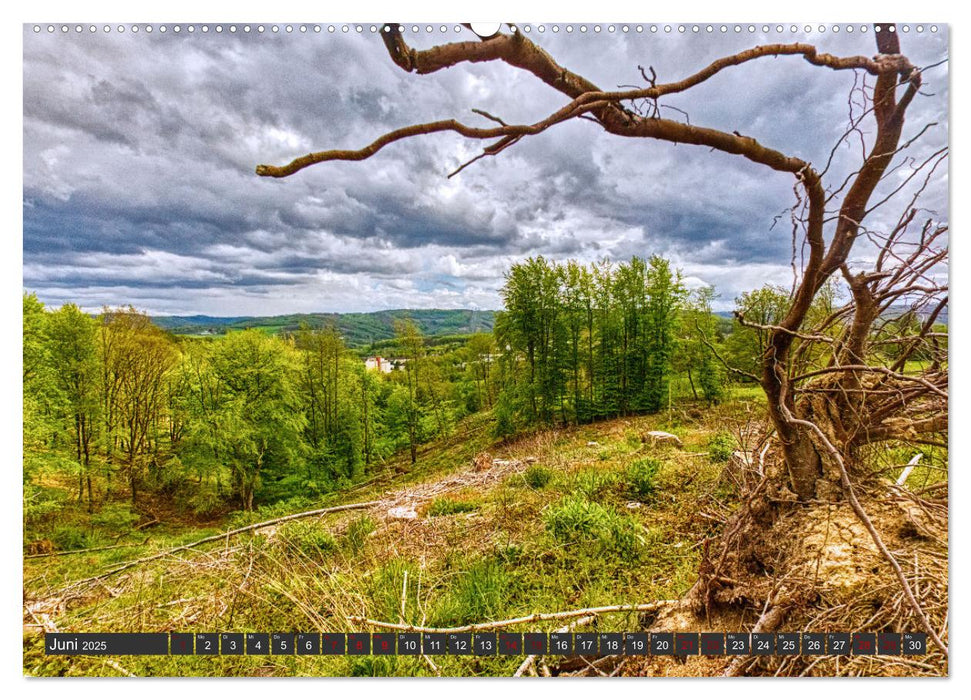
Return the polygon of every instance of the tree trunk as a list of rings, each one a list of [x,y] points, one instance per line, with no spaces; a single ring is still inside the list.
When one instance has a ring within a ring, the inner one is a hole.
[[[816,494],[816,481],[822,474],[822,461],[807,431],[790,423],[786,412],[793,415],[797,412],[792,399],[787,371],[788,338],[777,333],[774,336],[775,344],[770,343],[763,359],[763,372],[761,384],[767,398],[769,414],[779,437],[788,474],[790,488],[801,501],[811,500]]]
[[[806,429],[790,429],[789,434],[781,441],[791,487],[800,500],[810,500],[816,496],[816,482],[822,475],[822,460],[813,443]]]

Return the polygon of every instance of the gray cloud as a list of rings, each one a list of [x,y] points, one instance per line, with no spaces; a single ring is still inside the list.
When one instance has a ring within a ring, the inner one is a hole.
[[[564,98],[532,77],[502,64],[468,64],[425,76],[408,75],[393,65],[374,35],[283,34],[36,34],[24,27],[24,286],[54,305],[72,300],[90,308],[131,303],[156,313],[239,314],[371,309],[410,306],[497,306],[503,270],[520,258],[536,254],[589,261],[659,253],[675,259],[693,284],[717,284],[724,307],[740,292],[769,281],[785,284],[790,280],[791,233],[784,210],[793,203],[792,179],[728,155],[688,146],[618,139],[581,120],[561,125],[447,179],[447,174],[482,148],[448,133],[392,144],[368,162],[322,164],[281,182],[253,175],[256,163],[280,163],[314,149],[363,146],[385,131],[411,123],[451,117],[483,124],[470,110],[479,107],[513,122],[534,122],[564,104]],[[731,69],[686,94],[667,99],[664,115],[727,130],[735,130],[823,166],[846,121],[854,74],[820,69],[794,57],[763,60]],[[664,35],[632,34],[532,35],[558,61],[606,89],[643,82],[637,65],[652,66],[662,82],[678,79],[729,53],[768,41],[810,41],[835,54],[873,54],[873,35]],[[947,142],[947,65],[928,71],[926,92],[910,110],[906,137],[937,120],[911,155],[919,161]],[[934,64],[947,56],[947,35],[903,36],[904,49],[918,65]],[[827,181],[836,184],[860,161],[858,141],[837,149]],[[923,204],[947,218],[947,164],[934,175]],[[871,226],[889,226],[896,211],[876,212]],[[442,39],[421,34],[409,39],[422,48]],[[871,252],[862,244],[854,259],[864,264]]]

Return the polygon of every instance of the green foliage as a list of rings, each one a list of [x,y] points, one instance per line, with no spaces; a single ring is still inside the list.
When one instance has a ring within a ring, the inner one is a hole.
[[[98,354],[101,400],[103,407],[103,423],[100,427],[101,446],[107,461],[119,463],[122,476],[127,483],[131,499],[135,502],[148,470],[158,468],[159,456],[155,448],[163,435],[168,383],[178,359],[178,349],[167,335],[151,323],[148,316],[130,308],[105,309],[98,319]]]
[[[397,657],[374,655],[369,656],[351,657],[351,665],[347,675],[351,677],[370,677],[374,678],[385,677],[396,675],[396,670],[398,661]]]
[[[699,398],[698,389],[709,405],[719,403],[725,396],[725,379],[721,365],[717,360],[712,349],[723,340],[722,324],[712,312],[711,305],[715,295],[713,287],[704,287],[694,291],[688,298],[688,302],[682,314],[683,318],[681,325],[682,335],[679,344],[679,350],[674,362],[675,367],[686,374],[695,399]]]
[[[211,347],[199,349],[189,360],[192,364],[190,381],[197,385],[188,392],[187,413],[191,417],[183,447],[183,459],[209,460],[229,467],[233,492],[241,508],[253,510],[254,497],[262,479],[275,473],[285,475],[287,466],[299,458],[306,418],[302,410],[298,384],[299,358],[291,344],[254,330],[231,333]]]
[[[614,472],[594,468],[579,471],[574,477],[571,484],[573,493],[585,499],[594,500],[599,500],[605,497],[617,483],[618,475]]]
[[[599,552],[610,552],[615,556],[633,558],[637,556],[643,541],[640,527],[627,516],[618,512],[614,509],[589,500],[581,495],[576,494],[566,497],[556,504],[544,511],[543,517],[547,531],[558,541],[565,544],[591,548]]]
[[[110,503],[104,505],[96,512],[92,514],[90,519],[92,524],[106,529],[112,532],[119,533],[129,531],[138,521],[141,517],[133,511],[131,505],[127,503]]]
[[[520,544],[512,543],[502,545],[498,545],[495,550],[496,559],[504,565],[514,565],[521,562],[525,552],[525,548]]]
[[[352,554],[359,554],[363,549],[369,536],[376,531],[377,526],[374,520],[368,515],[362,515],[349,523],[341,539],[341,544]]]
[[[523,477],[527,485],[534,489],[541,489],[549,484],[553,477],[553,472],[542,466],[534,464],[527,468],[523,475]]]
[[[414,321],[423,334],[430,336],[452,336],[492,330],[494,312],[486,310],[476,311],[468,310],[410,309],[357,313],[327,313],[293,314],[263,317],[163,316],[157,316],[152,319],[159,327],[180,335],[199,336],[222,335],[236,330],[259,329],[270,334],[289,334],[304,328],[319,329],[334,327],[351,347],[370,346],[372,351],[382,348],[380,341],[391,341],[394,336],[393,321],[409,318]]]
[[[735,301],[735,312],[742,315],[746,321],[763,326],[776,325],[781,321],[789,306],[789,291],[783,287],[774,285],[766,285],[758,289],[741,294]],[[760,327],[743,326],[736,318],[733,323],[733,329],[726,341],[726,359],[731,366],[759,377],[761,369],[761,359],[769,341],[770,331]]]
[[[207,481],[191,490],[180,502],[185,509],[198,517],[207,518],[223,510],[225,506],[225,496],[216,485]]]
[[[24,485],[23,501],[24,521],[31,524],[45,521],[55,514],[64,507],[64,503],[57,492],[32,483],[28,480]]]
[[[638,411],[657,411],[667,404],[681,308],[686,300],[680,274],[665,259],[655,256],[648,261],[636,257],[615,267],[606,261],[587,267],[571,261],[561,265],[539,256],[511,266],[502,293],[506,310],[497,316],[495,331],[501,353],[502,393],[505,397],[498,434],[506,434],[517,420],[527,425],[586,421]]]
[[[337,549],[337,540],[325,525],[317,522],[299,520],[282,524],[277,532],[279,539],[309,556],[313,556],[329,553]]]
[[[393,619],[397,620],[400,616],[407,622],[419,622],[415,618],[419,616],[420,607],[417,595],[418,569],[413,563],[401,558],[395,558],[387,561],[372,574],[367,583],[367,591],[376,619],[388,620]]]
[[[71,524],[64,524],[56,527],[50,535],[50,539],[53,544],[56,551],[66,551],[90,548],[94,543],[94,539],[90,530],[86,530],[77,525]]]
[[[446,498],[436,498],[429,508],[428,513],[429,517],[434,517],[450,515],[475,511],[480,506],[476,503],[471,501]]]
[[[714,462],[727,462],[731,457],[737,446],[735,438],[729,433],[725,431],[720,431],[709,438],[707,445],[710,460]]]
[[[627,488],[628,496],[635,499],[643,500],[652,495],[655,489],[656,476],[661,466],[661,462],[657,459],[648,457],[639,459],[628,464],[624,470],[623,480]]]
[[[650,412],[658,411],[668,402],[671,363],[676,344],[675,334],[679,309],[684,302],[685,292],[680,272],[672,271],[669,261],[657,256],[652,256],[647,273],[647,305],[644,322],[645,327],[647,364],[643,397],[643,407]]]
[[[501,438],[509,437],[517,433],[517,428],[516,411],[509,391],[503,391],[498,398],[496,405],[493,411],[494,422],[492,432],[494,437]]]
[[[515,589],[513,579],[500,562],[492,558],[485,558],[473,562],[468,569],[455,576],[444,594],[438,601],[432,616],[435,626],[454,626],[498,618],[502,615],[508,602],[515,597]]]

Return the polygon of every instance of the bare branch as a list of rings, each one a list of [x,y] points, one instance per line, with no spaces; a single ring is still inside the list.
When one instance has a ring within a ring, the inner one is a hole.
[[[410,632],[435,633],[447,633],[470,632],[495,629],[548,620],[558,620],[609,613],[628,612],[651,612],[677,604],[678,600],[660,600],[650,603],[622,605],[612,605],[549,613],[537,613],[517,618],[446,628],[436,628],[378,621],[359,616],[348,616],[348,622],[361,625]]]

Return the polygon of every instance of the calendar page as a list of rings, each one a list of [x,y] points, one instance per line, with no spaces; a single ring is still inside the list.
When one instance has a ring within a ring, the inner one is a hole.
[[[943,23],[232,23],[98,23],[23,24],[23,672],[24,676],[761,677],[940,677],[949,675],[949,258],[949,30]]]

